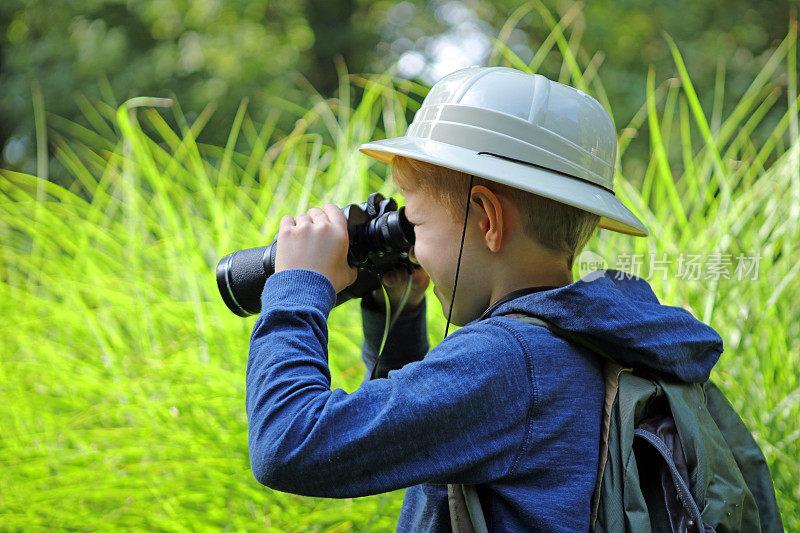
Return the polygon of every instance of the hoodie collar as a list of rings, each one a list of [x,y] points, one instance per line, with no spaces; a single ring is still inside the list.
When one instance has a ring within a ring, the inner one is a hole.
[[[647,281],[631,274],[613,269],[595,271],[571,284],[561,287],[532,287],[509,293],[487,309],[478,320],[513,313],[534,315],[563,329],[585,337],[623,365],[644,368],[688,382],[705,382],[723,350],[723,341],[714,329],[698,320],[685,308],[661,304]]]
[[[479,321],[492,316],[495,310],[500,306],[511,300],[536,292],[559,288],[555,286],[536,286],[516,290],[509,293],[499,299],[487,308],[477,320]]]

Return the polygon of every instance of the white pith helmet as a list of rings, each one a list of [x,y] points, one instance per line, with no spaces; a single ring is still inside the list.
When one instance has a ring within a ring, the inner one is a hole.
[[[504,67],[469,67],[449,74],[435,84],[425,98],[405,136],[369,142],[359,146],[359,151],[390,164],[395,154],[474,175],[527,191],[600,215],[598,227],[636,236],[648,236],[648,231],[639,219],[614,196],[613,179],[617,145],[615,131],[609,115],[598,101],[581,91],[538,75]]]

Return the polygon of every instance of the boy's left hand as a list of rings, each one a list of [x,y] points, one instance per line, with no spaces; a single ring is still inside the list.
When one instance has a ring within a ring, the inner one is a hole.
[[[321,208],[315,207],[294,217],[287,215],[282,218],[279,225],[275,263],[275,272],[292,269],[307,269],[320,273],[330,280],[337,294],[356,281],[358,271],[347,263],[347,257],[349,246],[349,237],[347,231],[347,220],[341,210],[336,205],[328,203]]]

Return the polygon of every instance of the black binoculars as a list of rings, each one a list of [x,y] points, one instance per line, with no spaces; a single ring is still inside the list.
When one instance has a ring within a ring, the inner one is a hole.
[[[385,198],[379,193],[372,193],[364,203],[347,205],[343,210],[346,219],[349,238],[348,264],[357,269],[358,274],[355,282],[337,294],[336,306],[352,298],[359,298],[380,287],[380,278],[384,273],[404,267],[410,272],[413,266],[409,258],[409,251],[414,242],[413,225],[406,219],[403,208],[397,209],[397,202],[391,198]],[[217,265],[216,274],[219,291],[224,302],[233,313],[243,317],[259,313],[261,309],[261,296],[267,278],[275,272],[276,237],[270,245],[237,251],[223,257]]]

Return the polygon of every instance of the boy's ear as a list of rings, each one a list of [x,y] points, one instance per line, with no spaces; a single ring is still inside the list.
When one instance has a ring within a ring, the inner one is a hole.
[[[504,206],[499,197],[485,186],[477,185],[472,188],[471,199],[478,207],[478,212],[481,218],[479,223],[483,238],[488,248],[493,252],[498,252],[502,244],[507,227],[504,219],[508,214],[504,212]]]

